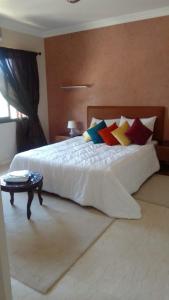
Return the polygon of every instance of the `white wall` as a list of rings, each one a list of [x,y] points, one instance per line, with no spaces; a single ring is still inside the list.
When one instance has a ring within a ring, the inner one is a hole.
[[[0,300],[10,300],[12,299],[11,294],[11,287],[9,271],[8,255],[7,252],[6,239],[4,227],[3,214],[2,204],[1,195],[1,190],[0,193]]]
[[[4,123],[0,124],[0,165],[9,163],[12,159],[16,152],[16,124],[15,122],[11,122],[9,123]]]
[[[47,97],[46,78],[45,63],[44,42],[43,38],[36,37],[2,28],[2,41],[0,41],[0,46],[12,48],[38,52],[40,52],[43,54],[41,56],[37,56],[39,73],[40,87],[40,93],[39,114],[40,120],[45,134],[48,140],[48,112]],[[12,138],[15,126],[15,123],[7,123],[3,124],[0,124],[0,164],[8,159],[12,159],[15,151],[15,140]],[[5,140],[2,142],[6,145],[1,146],[2,137],[5,137]]]

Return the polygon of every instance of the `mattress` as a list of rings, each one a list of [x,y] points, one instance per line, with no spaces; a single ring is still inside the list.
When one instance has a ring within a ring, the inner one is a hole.
[[[85,143],[82,137],[76,137],[71,139],[39,148],[31,150],[15,155],[10,167],[10,171],[26,169],[39,172],[44,176],[43,190],[56,194],[62,197],[70,199],[78,203],[83,206],[91,206],[100,210],[111,217],[137,219],[141,217],[140,206],[131,195],[138,190],[145,180],[154,173],[159,170],[159,164],[153,144],[148,144],[144,146],[135,145],[125,146],[108,146],[105,144],[93,144],[93,142]]]

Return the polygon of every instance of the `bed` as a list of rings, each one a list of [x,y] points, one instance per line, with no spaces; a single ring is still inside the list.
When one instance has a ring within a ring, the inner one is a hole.
[[[146,179],[159,170],[159,164],[153,144],[148,144],[144,146],[132,145],[126,147],[117,145],[112,147],[102,144],[93,144],[93,142],[84,142],[83,137],[79,136],[68,140],[28,151],[15,155],[9,170],[28,169],[40,172],[44,177],[44,182],[43,189],[48,192],[73,200],[83,206],[91,206],[100,210],[109,216],[119,218],[137,219],[141,217],[140,206],[131,195],[138,190]],[[87,126],[93,117],[100,119],[109,119],[116,118],[122,115],[129,117],[144,117],[157,116],[153,139],[158,141],[162,140],[163,132],[164,108],[160,107],[110,107],[95,106],[87,108]]]

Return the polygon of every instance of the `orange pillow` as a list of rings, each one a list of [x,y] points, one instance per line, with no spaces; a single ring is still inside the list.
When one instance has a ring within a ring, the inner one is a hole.
[[[111,126],[107,127],[105,127],[105,128],[98,131],[98,133],[102,138],[105,143],[110,146],[119,144],[118,140],[110,133],[112,132],[119,127],[116,124],[116,123],[113,124]]]

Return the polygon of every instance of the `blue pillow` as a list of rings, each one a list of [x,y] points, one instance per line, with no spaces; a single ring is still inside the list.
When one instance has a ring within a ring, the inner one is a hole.
[[[100,143],[104,143],[103,139],[102,138],[98,133],[98,131],[105,128],[106,126],[107,128],[105,121],[101,121],[101,122],[97,124],[97,125],[93,127],[88,129],[87,131],[92,140],[95,144]]]

